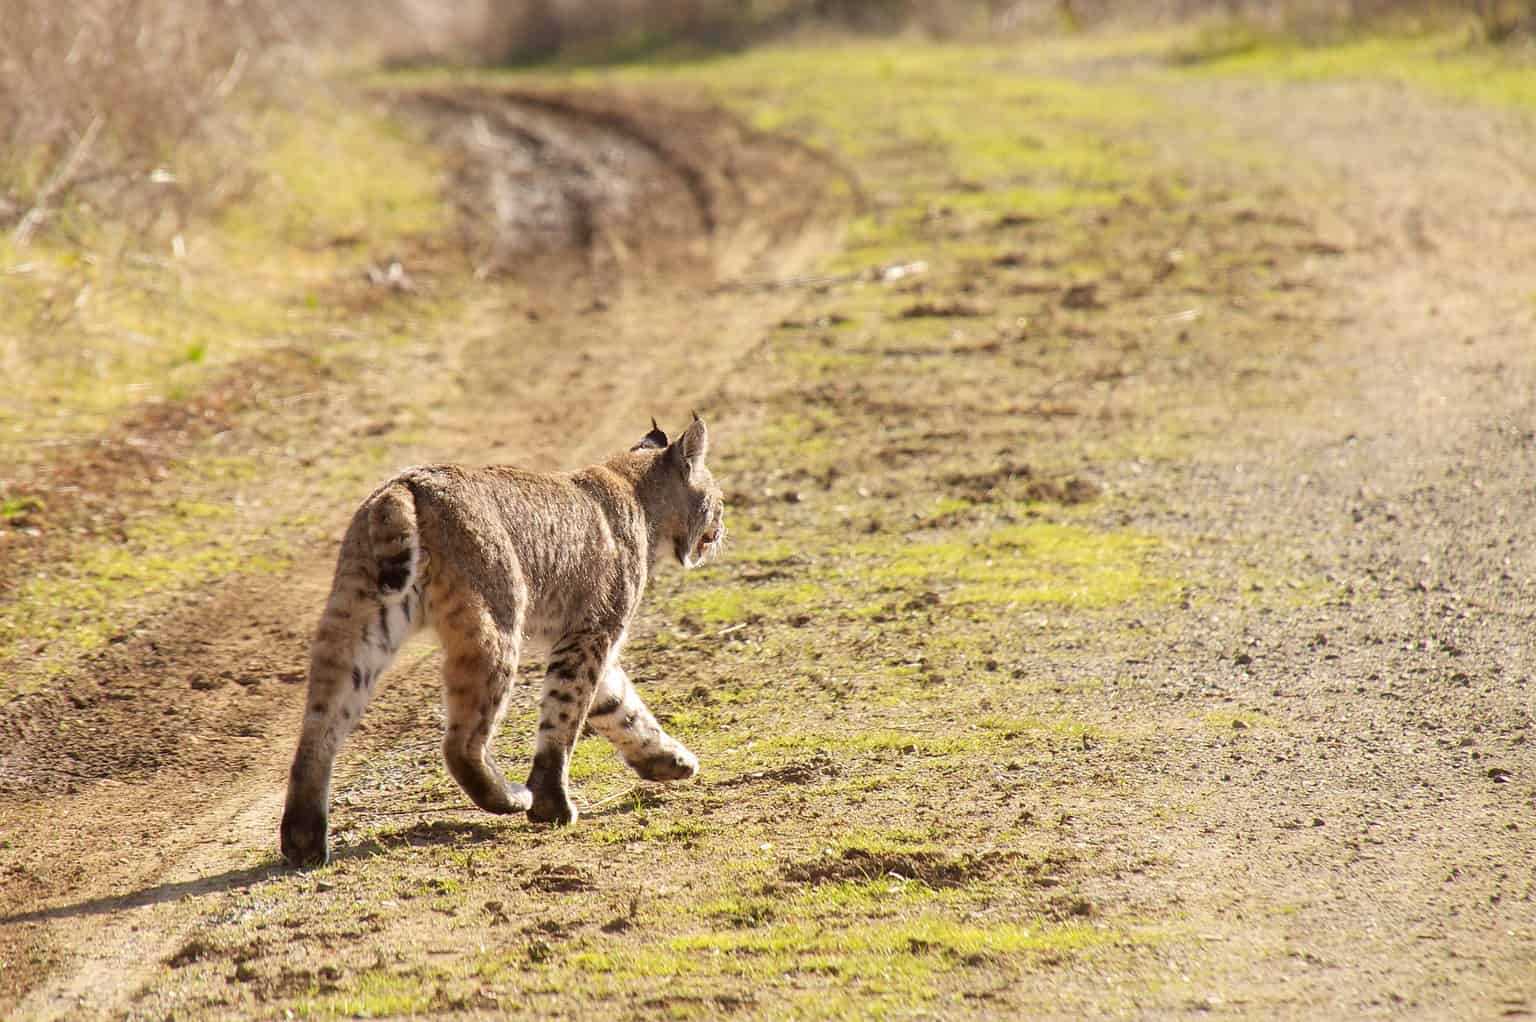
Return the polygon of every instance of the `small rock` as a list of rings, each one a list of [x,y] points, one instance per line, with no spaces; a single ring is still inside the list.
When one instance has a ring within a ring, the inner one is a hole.
[[[956,318],[977,317],[985,315],[991,310],[982,305],[960,300],[921,301],[902,310],[899,315],[904,319],[929,318]]]
[[[376,264],[368,266],[366,270],[366,279],[374,286],[398,292],[410,292],[416,289],[414,282],[398,260],[391,260],[387,266]]]
[[[914,275],[925,273],[929,265],[923,260],[910,263],[902,264],[893,264],[879,269],[879,279],[884,282],[893,282]]]
[[[1061,298],[1061,305],[1066,308],[1073,309],[1090,309],[1102,307],[1103,303],[1098,299],[1098,285],[1092,282],[1076,284],[1068,287]]]

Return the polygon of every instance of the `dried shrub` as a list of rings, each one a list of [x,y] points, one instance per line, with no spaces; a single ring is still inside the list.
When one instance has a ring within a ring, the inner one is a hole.
[[[230,167],[185,158],[188,142],[207,140],[228,129],[221,114],[234,101],[270,79],[286,44],[314,28],[292,0],[8,0],[0,40],[0,135],[9,141],[0,160],[0,225],[21,243],[45,228],[68,227],[67,209],[82,201],[111,217],[126,216],[144,228],[168,207],[180,219]]]

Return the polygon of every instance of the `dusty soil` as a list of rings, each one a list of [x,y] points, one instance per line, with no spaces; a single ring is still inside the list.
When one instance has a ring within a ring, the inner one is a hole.
[[[1390,86],[1353,82],[1304,86],[1243,83],[1178,91],[1179,100],[1216,116],[1248,142],[1285,154],[1286,187],[1317,226],[1320,254],[1298,277],[1296,353],[1269,368],[1274,400],[1256,408],[1217,399],[1192,408],[1225,438],[1126,480],[1133,506],[1164,509],[1137,519],[1186,538],[1190,557],[1227,583],[1226,606],[1157,624],[1160,652],[1130,670],[1142,697],[1171,708],[1189,700],[1285,720],[1284,728],[1252,727],[1192,743],[1169,736],[1179,755],[1154,766],[1145,790],[1155,801],[1180,789],[1203,792],[1190,814],[1159,820],[1156,846],[1171,865],[1160,884],[1143,877],[1118,895],[1180,905],[1208,942],[1201,955],[1211,1009],[1260,1014],[1340,1010],[1352,1015],[1409,1013],[1434,1017],[1522,1016],[1536,1010],[1536,840],[1530,822],[1536,799],[1536,751],[1532,751],[1533,473],[1533,311],[1527,267],[1535,257],[1536,174],[1527,119],[1409,96]],[[1324,576],[1332,592],[1319,606],[1279,611],[1242,605],[1242,567],[1262,564],[1286,577]]]
[[[1529,266],[1536,265],[1536,166],[1528,123],[1368,84],[1162,84],[1157,86],[1272,156],[1238,175],[1190,136],[1159,136],[1160,153],[1208,194],[1263,193],[1273,205],[1228,216],[1222,243],[1287,253],[1263,314],[1280,326],[1259,355],[1227,339],[1220,303],[1249,301],[1213,283],[1201,318],[1174,315],[1061,362],[956,334],[940,354],[975,368],[967,390],[938,393],[915,382],[899,404],[871,385],[803,381],[789,398],[860,426],[836,471],[771,474],[745,465],[735,496],[764,522],[787,524],[866,484],[895,507],[909,482],[984,505],[998,495],[1083,508],[1089,522],[1160,536],[1185,583],[1177,600],[1089,619],[1058,611],[1023,612],[996,631],[996,660],[1037,685],[1012,694],[1030,708],[1112,727],[1118,741],[1062,740],[1044,762],[989,764],[985,785],[957,772],[952,804],[907,806],[913,821],[1006,816],[1056,849],[1033,867],[1035,911],[1165,926],[1150,949],[1101,965],[1035,967],[991,985],[984,955],[964,996],[937,1013],[1517,1016],[1536,1012],[1536,753],[1531,749],[1536,370]],[[822,190],[833,170],[813,153],[696,109],[668,111],[621,96],[438,91],[399,97],[455,152],[475,266],[491,278],[546,253],[515,327],[495,304],[442,360],[468,378],[433,441],[433,457],[571,465],[620,445],[649,414],[714,395],[743,433],[767,415],[749,396],[773,360],[758,344],[775,323],[835,324],[850,291],[716,287],[721,279],[790,280],[835,244],[839,208]],[[345,508],[332,508],[285,576],[216,587],[144,624],[57,683],[4,708],[0,765],[0,1006],[23,1018],[174,1014],[175,986],[153,984],[155,971],[197,959],[198,898],[266,881],[306,637]],[[1157,288],[1164,277],[1144,262],[1095,286],[1045,284],[1026,257],[916,289],[900,305],[910,319],[984,320],[1000,302],[1035,292],[1084,337],[1099,337],[1092,316]],[[875,811],[806,795],[783,815],[782,789],[852,779],[835,749],[706,782],[686,806],[727,827],[771,827],[788,848],[806,819]],[[796,860],[780,869],[783,886],[898,874],[938,890],[1004,870],[1006,854],[960,847],[951,854]],[[386,749],[434,747],[432,663],[426,654],[399,670],[346,755],[355,770]],[[269,987],[227,1012],[270,1012],[316,980],[269,940],[228,957]],[[692,642],[641,661],[684,704],[693,677],[723,676],[753,655]],[[414,806],[410,825],[354,856],[502,839],[485,824],[431,822],[433,807]],[[517,877],[532,892],[616,894],[566,841]],[[1046,445],[1076,432],[1133,450],[1041,472],[1023,463],[1025,441]],[[941,594],[918,592],[914,632],[886,640],[881,615],[865,621],[872,661],[947,625]],[[1043,364],[1034,393],[999,395],[986,382],[990,358]],[[302,430],[332,436],[369,418],[336,401],[310,411]],[[625,881],[687,886],[687,855],[654,871],[626,859]],[[572,910],[529,939],[535,961],[585,920]],[[855,678],[837,704],[852,721],[885,719]],[[341,958],[372,923],[306,935]],[[863,353],[889,367],[934,351],[872,347]],[[1051,228],[1020,221],[1021,251],[1049,243]],[[938,453],[975,446],[986,463],[958,470]],[[627,1004],[644,1018],[678,1007],[664,999]],[[451,1005],[461,1015],[495,1014],[501,1006],[473,1000]],[[969,698],[928,666],[928,691]],[[805,698],[826,681],[812,676],[782,681]],[[872,516],[849,530],[889,534],[893,521]],[[752,1008],[737,991],[706,1010]],[[274,502],[302,502],[298,483]]]

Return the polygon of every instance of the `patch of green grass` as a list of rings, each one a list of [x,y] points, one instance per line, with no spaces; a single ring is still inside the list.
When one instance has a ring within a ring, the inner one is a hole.
[[[975,502],[967,498],[944,497],[935,502],[932,513],[935,518],[961,513],[972,510],[976,506]]]
[[[225,212],[223,227],[237,237],[254,238],[278,237],[291,246],[355,245],[438,233],[451,223],[451,214],[441,195],[442,181],[437,152],[410,134],[399,122],[349,107],[334,107],[317,102],[309,110],[271,110],[258,129],[265,143],[254,162],[263,179],[254,193]]]
[[[631,979],[676,977],[698,972],[701,968],[693,958],[669,948],[627,949],[620,951],[582,951],[567,957],[563,964],[579,972],[605,973],[617,978]]]
[[[1021,716],[1007,716],[988,714],[977,719],[977,725],[985,730],[996,733],[1006,740],[1026,735],[1048,735],[1064,739],[1070,742],[1081,743],[1085,739],[1096,741],[1103,740],[1105,735],[1101,728],[1067,717]]]
[[[374,969],[362,973],[351,980],[346,991],[300,1000],[295,1006],[294,1015],[303,1018],[345,1017],[350,1018],[382,1018],[423,1013],[441,1005],[440,990],[436,978],[417,970],[398,972]]]
[[[911,541],[893,548],[890,544],[865,544],[861,550],[878,561],[870,576],[879,580],[940,587],[950,591],[949,601],[959,604],[1060,604],[1086,608],[1104,607],[1168,593],[1173,583],[1150,572],[1145,556],[1158,545],[1153,537],[1129,532],[1105,533],[1065,524],[1038,523],[1006,526],[938,540]]]
[[[791,541],[767,538],[763,533],[749,533],[742,537],[733,536],[731,554],[733,560],[751,562],[764,565],[773,565],[796,560],[803,556],[804,552],[801,548]]]
[[[1195,55],[1200,73],[1262,75],[1298,81],[1357,78],[1396,81],[1455,98],[1489,105],[1536,111],[1536,60],[1521,50],[1469,44],[1464,34],[1380,35],[1327,45],[1305,46],[1293,40],[1261,34],[1238,26],[1206,37],[1203,47],[1199,37],[1183,52],[1186,63]]]
[[[612,778],[618,775],[624,768],[611,746],[606,741],[580,741],[573,752],[569,770],[570,779],[576,784],[587,784]]]
[[[601,845],[623,845],[639,842],[676,843],[684,845],[692,845],[715,832],[714,827],[696,820],[666,820],[652,819],[637,813],[627,819],[610,824],[595,826],[588,836],[589,840]]]
[[[788,363],[802,376],[809,379],[836,377],[870,371],[877,363],[876,358],[869,354],[845,351],[830,347],[815,349],[799,349],[787,354]],[[770,427],[781,434],[785,443],[795,444],[800,454],[829,451],[829,438],[816,436],[817,429],[802,415],[797,414],[786,418]]]
[[[10,522],[46,510],[46,502],[39,498],[33,497],[13,497],[0,502],[0,521]]]
[[[790,582],[748,586],[734,582],[697,588],[675,604],[678,614],[692,616],[709,625],[737,623],[752,617],[778,614],[792,609],[819,605],[827,596],[825,588],[816,582]]]
[[[825,927],[812,923],[792,922],[755,929],[708,932],[673,939],[668,946],[675,951],[728,955],[742,962],[761,962],[766,971],[784,972],[805,967],[807,958],[845,978],[865,978],[905,974],[916,978],[956,967],[965,957],[983,955],[1026,955],[1032,953],[1072,953],[1128,940],[1125,934],[1085,924],[1023,926],[1015,923],[999,923],[987,926],[961,923],[941,916],[920,915],[908,919],[854,923],[846,927]]]
[[[758,927],[774,921],[784,907],[781,899],[774,897],[734,894],[703,902],[698,907],[699,914],[710,919],[717,919],[737,928]]]
[[[932,900],[936,897],[936,892],[918,879],[889,875],[862,880],[844,880],[807,886],[794,896],[793,903],[797,911],[817,916],[876,913],[898,906],[913,905]]]
[[[207,342],[203,340],[190,342],[177,359],[176,365],[194,365],[202,363],[206,356],[208,348]]]

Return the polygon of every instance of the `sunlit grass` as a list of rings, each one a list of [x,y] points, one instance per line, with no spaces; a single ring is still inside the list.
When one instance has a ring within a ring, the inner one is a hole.
[[[1463,100],[1536,112],[1536,58],[1518,48],[1500,48],[1470,43],[1466,32],[1372,36],[1329,44],[1308,46],[1282,36],[1265,35],[1236,26],[1189,40],[1173,52],[1201,74],[1256,74],[1298,81],[1371,79],[1395,81]]]

